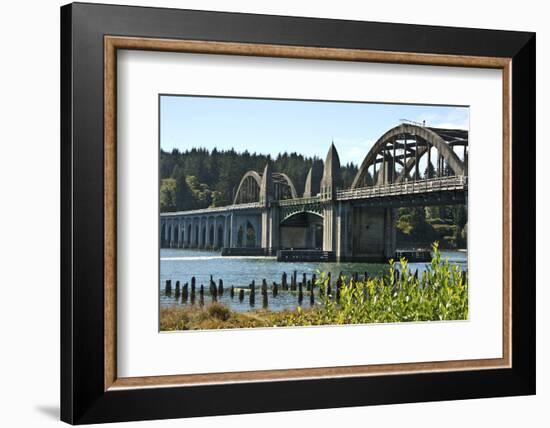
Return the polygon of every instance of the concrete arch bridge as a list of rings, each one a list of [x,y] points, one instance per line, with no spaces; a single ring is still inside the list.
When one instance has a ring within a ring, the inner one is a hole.
[[[233,203],[227,206],[179,212],[162,213],[160,217],[161,247],[174,247],[223,249],[222,254],[246,255],[250,254],[273,255],[280,250],[315,250],[323,260],[377,261],[395,256],[396,208],[406,206],[420,206],[462,204],[467,202],[468,174],[468,132],[464,130],[427,127],[411,123],[402,123],[384,133],[365,156],[350,187],[343,189],[338,152],[333,143],[328,150],[320,182],[315,180],[315,171],[310,170],[307,176],[303,195],[298,195],[291,179],[283,172],[274,172],[269,162],[262,172],[248,171],[240,181]],[[436,165],[424,174],[420,167],[424,165]]]

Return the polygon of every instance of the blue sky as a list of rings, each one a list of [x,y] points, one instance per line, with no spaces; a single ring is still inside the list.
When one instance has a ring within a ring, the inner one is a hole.
[[[261,99],[250,99],[163,95],[160,102],[161,148],[167,152],[177,147],[181,151],[194,147],[223,150],[230,149],[276,155],[281,152],[297,152],[304,155],[324,158],[333,139],[342,162],[360,164],[375,141],[388,129],[399,124],[401,118],[421,122],[425,120],[427,126],[469,129],[469,109],[464,107],[336,102],[330,101],[308,101]]]

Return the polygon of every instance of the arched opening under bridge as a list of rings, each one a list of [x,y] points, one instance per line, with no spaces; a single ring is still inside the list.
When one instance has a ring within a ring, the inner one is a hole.
[[[224,231],[223,226],[218,224],[217,233],[215,245],[218,248],[222,248],[224,245],[223,239]]]
[[[246,221],[246,223],[241,225],[238,230],[237,235],[237,247],[243,247],[252,248],[257,246],[257,235],[256,231],[254,227],[250,221]]]
[[[316,213],[306,212],[299,212],[285,219],[280,225],[280,249],[322,249],[323,245],[323,218]]]
[[[167,247],[166,246],[166,227],[165,223],[162,223],[161,226],[160,234],[161,240],[160,238],[161,244],[161,248]]]

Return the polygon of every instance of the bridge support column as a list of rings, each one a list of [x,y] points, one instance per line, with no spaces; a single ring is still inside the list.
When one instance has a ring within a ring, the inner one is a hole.
[[[230,240],[229,247],[231,248],[235,248],[237,243],[237,217],[235,213],[231,213],[229,222],[230,224]]]
[[[385,208],[385,222],[384,245],[384,257],[389,258],[395,257],[396,245],[396,209],[392,208]]]
[[[191,227],[190,246],[191,248],[195,248],[196,247],[197,231],[197,227],[196,220],[194,217],[191,221]]]
[[[336,248],[336,236],[337,230],[336,225],[336,221],[335,205],[331,202],[323,204],[323,245],[322,247],[323,251],[335,252]]]
[[[279,213],[278,206],[272,205],[262,211],[261,218],[261,240],[260,244],[261,248],[266,249],[269,253],[277,250],[279,246]]]
[[[204,247],[209,249],[212,245],[210,233],[211,228],[212,224],[212,220],[211,217],[207,217],[205,221],[205,228],[206,230],[204,238],[205,242],[204,243]]]
[[[205,221],[204,219],[200,219],[199,222],[198,246],[199,248],[203,248],[204,247],[205,229]]]
[[[161,238],[161,247],[165,248],[167,246],[168,238],[168,230],[167,221],[165,220],[166,221],[161,221],[161,229],[160,229],[163,234]]]
[[[350,256],[350,236],[351,232],[350,227],[350,204],[347,202],[339,202],[337,208],[337,214],[335,224],[335,238],[336,242],[335,249],[335,256],[337,261],[342,261],[348,259]]]
[[[279,216],[279,210],[278,206],[272,206],[270,210],[270,217],[271,231],[270,235],[269,248],[272,252],[276,252],[279,248],[280,243],[279,232],[280,223]]]
[[[231,216],[226,216],[224,219],[224,231],[223,246],[224,248],[228,248],[230,247],[231,225],[231,221],[230,223]]]
[[[175,243],[175,225],[174,221],[171,221],[170,224],[170,245],[168,245],[172,248],[174,247]]]

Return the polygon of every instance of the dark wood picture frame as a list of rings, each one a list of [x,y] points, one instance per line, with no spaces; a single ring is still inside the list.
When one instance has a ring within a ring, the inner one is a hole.
[[[74,4],[61,7],[61,275],[61,419],[72,424],[290,410],[530,394],[535,392],[535,75],[535,35],[530,33],[257,15],[87,4]],[[321,368],[140,378],[116,378],[116,49],[128,49],[396,63],[498,68],[503,71],[503,214],[503,355],[502,359]]]

